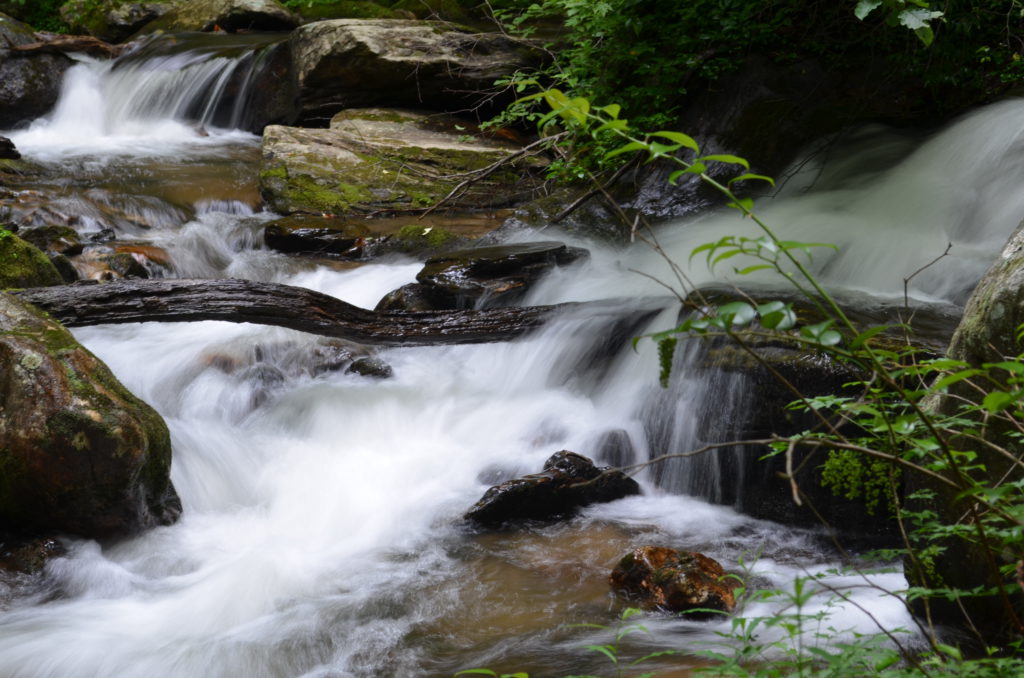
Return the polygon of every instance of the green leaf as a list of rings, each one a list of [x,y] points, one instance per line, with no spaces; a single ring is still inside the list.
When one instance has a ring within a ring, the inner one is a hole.
[[[992,391],[985,396],[982,402],[982,407],[990,413],[994,413],[1005,409],[1018,398],[1013,394],[1002,391]]]
[[[946,644],[938,643],[934,647],[939,651],[958,661],[962,661],[962,654],[958,648]]]
[[[756,312],[753,306],[746,302],[739,301],[729,303],[719,307],[716,312],[718,316],[729,321],[734,325],[747,325],[754,320],[756,316]]]
[[[613,103],[598,109],[598,110],[608,114],[612,119],[617,119],[621,111],[621,106]]]
[[[753,206],[753,200],[749,198],[743,198],[727,204],[727,206],[737,209],[745,213],[752,212]]]
[[[695,152],[699,153],[699,146],[695,140],[688,135],[679,132],[667,131],[660,131],[652,134],[652,136],[656,136],[668,139],[683,147],[689,148]]]
[[[608,159],[622,154],[640,150],[647,150],[649,146],[645,143],[637,141],[633,141],[626,144],[605,154],[604,158]]]
[[[750,173],[745,173],[729,180],[728,183],[730,187],[735,182],[751,180],[757,180],[766,182],[773,186],[775,185],[774,179],[768,176]]]
[[[888,329],[888,326],[875,326],[857,335],[851,343],[850,347],[854,350],[858,349],[865,345],[871,338]]]
[[[613,119],[615,120],[610,120],[602,124],[592,131],[594,135],[602,131],[609,130],[628,130],[628,121],[624,119]]]
[[[588,645],[584,648],[606,655],[613,663],[618,663],[618,659],[616,655],[616,648],[609,645]]]
[[[738,164],[749,170],[749,163],[746,159],[730,154],[715,154],[713,155],[702,156],[701,160],[734,164]]]
[[[882,0],[860,0],[855,8],[854,13],[858,19],[863,20],[873,11],[882,5]]]
[[[456,673],[455,676],[468,675],[482,675],[491,676],[497,678],[498,674],[492,670],[486,669],[469,669],[467,670],[463,670]]]
[[[757,264],[742,268],[738,268],[734,269],[734,272],[739,275],[747,275],[754,272],[759,270],[770,269],[774,269],[774,266],[767,264]]]

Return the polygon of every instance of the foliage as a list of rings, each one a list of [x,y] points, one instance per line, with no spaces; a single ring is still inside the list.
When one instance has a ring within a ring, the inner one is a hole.
[[[11,8],[13,16],[39,30],[63,33],[68,32],[68,26],[60,16],[60,9],[65,0],[9,0],[9,4],[14,4]],[[99,0],[89,0],[94,4]]]
[[[765,591],[747,595],[786,601],[793,612],[760,618],[737,615],[719,648],[701,653],[717,662],[708,672],[713,675],[972,675],[981,676],[1018,675],[1024,668],[1024,653],[1016,642],[1024,633],[1017,611],[1024,572],[1024,352],[975,366],[959,359],[925,356],[911,344],[906,326],[858,328],[804,265],[810,252],[830,245],[782,240],[755,212],[753,201],[734,192],[735,186],[772,179],[751,173],[745,160],[731,155],[705,154],[693,137],[671,130],[637,134],[618,104],[595,106],[587,99],[549,87],[520,101],[542,101],[551,109],[536,121],[542,129],[554,121],[577,128],[578,134],[616,138],[606,159],[634,153],[647,162],[661,160],[677,166],[669,181],[693,174],[726,197],[728,206],[754,222],[763,234],[756,238],[731,236],[697,247],[690,258],[701,258],[711,267],[729,265],[737,275],[763,269],[775,270],[817,308],[823,320],[801,321],[790,304],[734,302],[716,307],[707,303],[675,327],[648,336],[658,344],[662,383],[671,377],[672,354],[680,341],[695,337],[724,336],[743,344],[747,336],[765,336],[829,356],[852,367],[863,378],[849,385],[854,394],[808,398],[796,392],[793,407],[812,414],[818,423],[802,433],[770,440],[771,454],[784,455],[789,463],[796,449],[826,451],[826,482],[847,496],[863,495],[878,508],[884,500],[892,518],[904,526],[904,547],[886,555],[905,560],[910,587],[893,593],[925,612],[924,651],[900,640],[906,630],[879,627],[879,633],[859,636],[827,648],[804,644],[808,637],[829,640],[842,630],[832,626],[827,613],[803,611],[812,594],[809,580],[796,580],[793,591]],[[964,613],[962,627],[974,630],[972,656],[942,641],[930,615],[946,600]],[[765,644],[756,630],[782,629],[783,637]],[[963,576],[970,586],[943,581],[942,572]],[[708,170],[717,165],[735,168],[730,179]],[[912,478],[915,491],[902,497],[901,481]],[[790,474],[795,499],[800,500],[797,478]],[[977,569],[958,573],[961,561]],[[1017,333],[1018,345],[1024,338],[1024,326]],[[840,602],[844,594],[831,590]]]

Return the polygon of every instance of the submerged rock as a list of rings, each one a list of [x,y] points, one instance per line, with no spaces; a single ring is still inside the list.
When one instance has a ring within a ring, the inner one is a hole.
[[[662,546],[642,546],[624,556],[610,575],[610,583],[615,591],[645,608],[679,613],[690,612],[690,616],[715,616],[715,612],[700,612],[706,610],[730,613],[735,609],[734,590],[740,582],[727,576],[721,565],[716,561],[700,553],[680,550]]]
[[[520,149],[515,145],[459,132],[463,124],[452,118],[399,110],[367,109],[345,111],[332,120],[330,129],[305,129],[272,125],[264,130],[259,190],[270,207],[281,214],[305,213],[342,215],[375,212],[397,212],[430,207],[446,196],[473,172],[509,158]],[[519,158],[470,186],[446,203],[449,208],[464,209],[505,206],[527,198],[540,184],[543,160],[532,158]]]
[[[639,484],[620,471],[595,466],[590,459],[569,451],[560,451],[546,461],[542,472],[507,481],[488,490],[484,495],[465,515],[466,520],[483,527],[498,527],[504,524],[532,520],[548,520],[572,515],[581,507],[596,503],[603,503],[640,493]]]
[[[37,36],[29,26],[0,12],[0,129],[10,129],[21,123],[36,119],[52,109],[58,98],[64,73],[74,62],[64,54],[32,53],[18,54],[9,48],[37,42]]]
[[[68,550],[55,538],[42,537],[27,540],[9,539],[0,541],[0,571],[29,575],[38,573],[42,570],[48,560],[65,555]]]
[[[11,296],[0,293],[0,532],[24,533],[60,531],[95,539],[127,534],[152,525],[172,523],[180,512],[180,503],[170,483],[171,444],[168,429],[159,415],[120,384],[104,364],[74,340],[71,334],[47,315]]]
[[[46,255],[38,248],[9,231],[0,229],[0,289],[52,286],[59,284],[63,281],[60,273]]]
[[[425,286],[424,295],[433,300],[436,309],[455,309],[509,305],[519,301],[532,286],[554,268],[571,264],[590,255],[587,251],[557,242],[535,242],[460,250],[428,259],[424,267],[417,276],[417,281]]]
[[[388,19],[341,19],[313,23],[299,28],[291,36],[294,65],[294,85],[299,91],[300,120],[326,119],[341,109],[370,106],[397,106],[420,107],[449,112],[472,109],[483,104],[499,109],[507,102],[493,99],[493,84],[498,79],[539,63],[542,53],[526,43],[499,33],[473,33],[441,22]]]

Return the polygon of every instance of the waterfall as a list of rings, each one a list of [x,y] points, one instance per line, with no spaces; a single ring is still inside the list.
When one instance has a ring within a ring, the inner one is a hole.
[[[573,623],[611,623],[620,608],[607,593],[607,572],[633,546],[656,542],[704,552],[735,570],[744,562],[752,585],[786,587],[796,576],[814,576],[849,593],[848,603],[816,595],[804,612],[829,611],[829,639],[808,636],[808,646],[875,632],[875,620],[892,627],[913,625],[901,602],[834,570],[839,560],[814,533],[760,521],[683,492],[728,502],[729,451],[715,465],[687,459],[639,472],[644,495],[588,508],[575,520],[508,533],[472,534],[459,517],[495,481],[537,471],[550,454],[564,448],[618,463],[639,462],[716,438],[745,401],[735,377],[692,369],[699,351],[681,351],[674,383],[661,390],[652,342],[608,341],[612,328],[591,318],[567,315],[535,335],[511,343],[381,350],[395,376],[377,381],[325,367],[324,352],[349,349],[320,338],[279,329],[211,322],[126,325],[83,329],[75,334],[168,421],[174,447],[172,479],[185,507],[181,522],[115,544],[67,539],[68,555],[51,562],[35,587],[13,587],[0,578],[0,675],[12,678],[441,676],[478,666],[548,675],[605,671],[603,659],[581,648],[591,636],[565,627]],[[246,96],[231,83],[256,64],[167,47],[108,65],[83,64],[71,70],[57,111],[12,137],[29,159],[67,167],[68,190],[86,190],[106,176],[109,194],[147,194],[180,207],[158,225],[133,231],[169,248],[177,275],[235,275],[302,285],[366,307],[416,275],[416,262],[386,260],[345,271],[263,250],[257,232],[270,216],[232,198],[233,182],[201,195],[181,196],[170,176],[188,185],[212,184],[224,158],[255,174],[255,138],[237,129]],[[893,161],[893,143],[862,141],[858,157],[796,177],[779,197],[765,201],[764,217],[787,237],[841,245],[812,259],[823,280],[853,293],[901,298],[904,277],[954,242],[953,253],[910,285],[916,303],[959,304],[1022,214],[1021,139],[1024,103],[1010,101],[981,111]],[[593,250],[591,261],[552,274],[529,302],[664,296],[664,288],[636,271],[672,281],[667,265],[643,246],[620,250],[578,242]],[[750,233],[750,225],[724,212],[659,229],[659,240],[673,259],[684,264],[693,246],[728,233]],[[652,617],[639,647],[706,648],[730,623]],[[711,274],[698,262],[688,272],[696,282],[736,278],[726,268]],[[889,590],[905,585],[900,572],[885,572],[870,581]],[[678,307],[670,304],[647,331],[675,324]],[[762,601],[741,612],[749,616],[777,614],[780,609]],[[207,125],[210,137],[202,137],[189,123]]]

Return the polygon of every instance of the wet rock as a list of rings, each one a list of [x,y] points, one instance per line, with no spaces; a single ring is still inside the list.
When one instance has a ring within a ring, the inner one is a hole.
[[[317,218],[290,217],[268,223],[264,229],[264,241],[267,246],[280,252],[326,255],[330,255],[347,259],[357,259],[362,256],[367,237],[371,234],[366,225],[355,222]]]
[[[409,283],[385,295],[373,310],[380,311],[421,312],[439,310],[438,302],[431,294],[432,290],[430,286],[419,283]]]
[[[299,18],[275,0],[180,0],[171,9],[155,20],[144,25],[139,34],[147,34],[159,31],[170,33],[197,31],[203,32],[218,31],[288,31],[298,26]]]
[[[0,229],[0,289],[51,286],[61,284],[62,280],[61,275],[45,254],[37,248],[10,231]]]
[[[321,0],[315,4],[298,8],[304,23],[333,19],[412,19],[417,18],[413,13],[407,10],[384,6],[371,0]]]
[[[112,8],[110,3],[97,4],[86,0],[72,0],[62,5],[60,11],[61,17],[69,26],[73,32],[89,34],[107,42],[120,43],[133,35],[148,24],[158,19],[172,9],[173,2],[135,2],[117,3]]]
[[[490,528],[528,520],[549,520],[572,515],[581,507],[596,503],[603,503],[640,493],[638,483],[619,471],[596,467],[591,460],[573,452],[560,451],[547,460],[541,473],[526,476],[502,483],[489,489],[484,495],[465,515],[465,519],[477,525]]]
[[[20,237],[47,253],[61,254],[67,256],[73,256],[79,254],[84,250],[78,233],[75,229],[68,226],[50,225],[24,229],[19,232]]]
[[[584,249],[568,247],[559,242],[536,242],[461,250],[430,258],[417,276],[417,281],[429,288],[427,296],[435,301],[436,308],[453,309],[510,305],[520,300],[531,287],[553,268],[570,264],[590,255]]]
[[[47,253],[48,258],[57,270],[65,283],[77,282],[80,278],[78,271],[68,257],[62,254],[51,253]]]
[[[169,432],[160,415],[125,389],[99,360],[75,341],[71,334],[45,314],[11,296],[0,293],[0,511],[0,532],[65,532],[89,538],[102,538],[127,534],[152,525],[172,522],[180,512],[180,505],[169,478],[171,451]]]
[[[356,374],[361,376],[382,379],[392,378],[393,374],[393,368],[388,364],[376,357],[362,357],[353,360],[347,371],[349,373]]]
[[[733,591],[738,585],[738,581],[728,577],[718,562],[700,553],[680,550],[661,546],[643,546],[622,557],[610,576],[610,583],[615,591],[645,608],[680,613],[698,610],[713,610],[730,614],[736,606]],[[717,617],[714,612],[691,612],[690,617]]]
[[[542,55],[528,44],[499,33],[472,33],[441,22],[377,19],[340,19],[309,24],[296,30],[290,37],[294,59],[294,83],[299,93],[300,121],[325,120],[341,109],[371,106],[405,106],[452,112],[485,106],[498,110],[508,102],[493,99],[493,82],[522,69],[538,65]]]
[[[457,128],[466,125],[446,116],[434,116],[408,111],[370,109],[345,111],[332,120],[330,129],[304,129],[272,125],[264,130],[259,190],[272,209],[283,214],[345,215],[376,212],[398,212],[431,207],[445,197],[472,173],[509,158],[520,149],[516,145],[463,133]],[[446,204],[450,209],[470,209],[505,206],[527,198],[539,185],[544,161],[533,157],[519,158],[463,190]]]
[[[64,73],[74,62],[63,54],[34,53],[18,54],[8,48],[37,42],[37,36],[30,27],[0,12],[0,129],[8,129],[35,119],[48,112],[56,103]]]
[[[0,136],[0,159],[17,160],[21,158],[21,154],[17,150],[13,142],[8,138]]]
[[[7,539],[0,542],[0,570],[12,573],[31,575],[40,572],[50,559],[63,556],[67,552],[64,546],[55,538],[38,538],[27,540]]]
[[[150,278],[150,272],[140,260],[142,257],[127,251],[117,251],[114,247],[104,246],[89,246],[80,254],[70,260],[81,278],[86,280],[105,281],[129,278]]]

